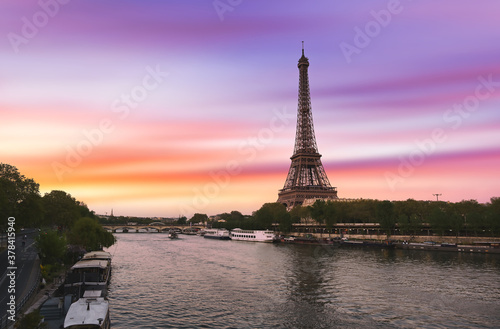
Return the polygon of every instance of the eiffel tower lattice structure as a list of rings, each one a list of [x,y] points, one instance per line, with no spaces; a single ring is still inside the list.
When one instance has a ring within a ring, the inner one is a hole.
[[[309,60],[304,54],[304,48],[302,45],[302,57],[298,60],[299,78],[299,83],[298,106],[295,145],[290,167],[284,186],[279,192],[277,202],[284,204],[289,208],[302,204],[305,199],[338,199],[336,187],[331,186],[321,161],[316,142],[313,123],[308,75]]]

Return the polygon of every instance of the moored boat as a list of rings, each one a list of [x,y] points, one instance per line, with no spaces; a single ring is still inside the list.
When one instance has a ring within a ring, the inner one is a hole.
[[[417,250],[438,251],[459,252],[482,253],[489,253],[500,254],[500,244],[495,242],[481,242],[469,245],[464,245],[445,243],[439,243],[433,242],[427,241],[429,242],[417,243],[412,242],[408,243],[403,243],[397,244],[396,248],[402,249]]]
[[[64,321],[64,329],[110,329],[109,305],[108,301],[103,298],[100,291],[86,291],[83,297],[71,304]]]
[[[223,240],[229,240],[230,238],[230,233],[227,229],[221,228],[219,229],[208,229],[204,230],[204,235],[203,233],[204,238],[216,239]]]
[[[375,241],[371,240],[351,240],[345,239],[340,241],[340,246],[351,247],[366,247],[387,248],[393,248],[396,246],[395,245],[392,241],[388,240]]]
[[[111,262],[112,256],[109,252],[103,251],[92,251],[87,253],[81,258],[85,260],[87,259],[106,260],[110,262]]]
[[[110,261],[106,260],[96,259],[82,259],[76,263],[72,266],[70,272],[67,276],[65,284],[65,287],[76,286],[85,284],[86,285],[101,285],[106,286],[109,281],[111,269]]]
[[[243,230],[238,228],[233,230],[232,230],[230,235],[232,240],[242,241],[263,242],[273,242],[275,235],[274,231],[266,230]]]
[[[187,228],[182,230],[182,234],[191,235],[196,235],[198,231],[198,229],[194,228]]]

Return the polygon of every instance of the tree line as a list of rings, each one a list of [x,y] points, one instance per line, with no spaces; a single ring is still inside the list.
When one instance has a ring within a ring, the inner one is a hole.
[[[309,209],[312,218],[330,227],[336,223],[379,223],[382,230],[391,235],[397,228],[399,233],[413,235],[418,235],[423,226],[439,235],[458,235],[462,234],[496,236],[500,235],[500,198],[492,197],[489,203],[481,204],[474,200],[464,200],[459,202],[429,201],[420,201],[409,199],[404,201],[372,200],[338,201],[329,201],[317,200]]]
[[[16,230],[19,234],[22,228],[40,228],[40,233],[36,239],[40,258],[44,268],[44,274],[48,277],[62,267],[63,263],[72,264],[80,253],[86,250],[95,250],[115,244],[115,237],[101,227],[94,212],[89,210],[86,204],[77,200],[64,191],[56,190],[40,195],[39,184],[21,174],[16,167],[8,164],[0,163],[0,213],[4,219],[0,223],[0,228],[3,233],[7,227],[7,219],[13,216],[16,220]]]
[[[277,203],[266,203],[250,216],[243,216],[238,211],[217,215],[225,222],[214,222],[211,226],[232,229],[238,227],[244,229],[277,229],[284,233],[292,232],[293,223],[297,223],[304,219],[312,219],[331,230],[338,223],[378,223],[384,233],[391,235],[395,233],[409,235],[419,235],[423,227],[439,235],[463,235],[500,236],[500,198],[492,197],[489,203],[481,204],[474,200],[464,200],[460,202],[428,201],[421,201],[410,199],[403,201],[374,200],[368,199],[328,201],[320,199],[310,206],[297,206],[287,212],[284,205]]]

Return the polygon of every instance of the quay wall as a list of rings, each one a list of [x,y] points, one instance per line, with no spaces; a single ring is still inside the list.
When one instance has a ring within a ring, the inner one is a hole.
[[[392,235],[388,238],[386,234],[374,235],[370,235],[366,234],[362,235],[352,234],[343,234],[342,236],[349,239],[366,240],[379,240],[383,241],[388,239],[398,241],[419,242],[431,241],[439,243],[447,243],[470,244],[480,242],[496,242],[500,243],[500,237],[488,237],[458,236],[460,237],[452,236],[440,236],[436,235],[424,236],[396,235]],[[302,233],[294,233],[294,235],[304,236],[306,235],[313,236],[317,238],[326,238],[330,237],[333,238],[337,237],[341,238],[341,234],[309,233],[308,234]]]

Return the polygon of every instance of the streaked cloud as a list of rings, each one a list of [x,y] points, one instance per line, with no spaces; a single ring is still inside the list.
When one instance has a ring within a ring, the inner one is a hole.
[[[500,4],[492,0],[476,3],[469,1],[400,1],[404,9],[348,64],[338,44],[353,41],[356,26],[362,29],[373,17],[372,12],[386,9],[388,1],[337,2],[323,1],[308,3],[302,1],[272,2],[260,0],[241,3],[221,21],[210,2],[165,1],[91,1],[73,1],[59,7],[58,12],[15,52],[7,37],[1,40],[0,61],[0,151],[1,161],[17,166],[21,172],[40,183],[43,192],[63,188],[101,214],[113,208],[116,214],[174,216],[193,210],[210,214],[234,210],[250,213],[266,202],[275,201],[286,177],[294,142],[298,81],[297,61],[303,39],[310,62],[309,74],[315,130],[320,153],[332,185],[337,186],[341,197],[391,199],[432,199],[432,193],[442,193],[445,200],[477,199],[482,203],[499,194],[498,186],[500,111],[499,26],[498,15]],[[22,34],[24,16],[29,22],[41,8],[37,1],[6,1],[0,7],[1,33],[6,36],[10,33]],[[435,129],[441,129],[446,136],[411,174],[391,189],[384,176],[386,172],[396,172],[401,163],[431,137]],[[147,67],[158,67],[169,75],[125,114],[112,106],[143,83]],[[473,111],[445,113],[474,94],[481,76],[494,81],[487,98],[481,100]],[[54,162],[68,167],[61,180],[54,170]],[[98,132],[103,119],[114,127],[108,132]],[[293,114],[273,126],[279,112]],[[92,150],[80,155],[78,148],[89,144]],[[73,151],[80,160],[67,165]]]

